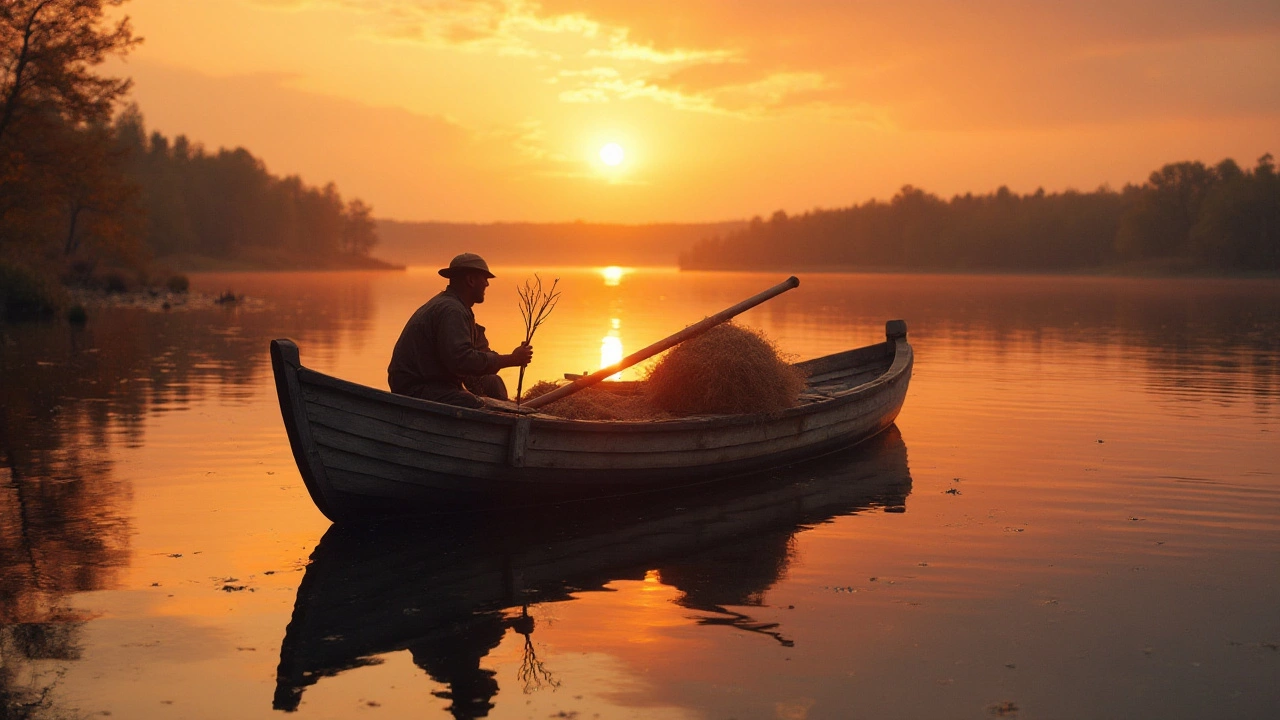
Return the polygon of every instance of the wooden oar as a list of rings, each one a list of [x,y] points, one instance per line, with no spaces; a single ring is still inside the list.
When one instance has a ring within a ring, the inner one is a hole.
[[[800,280],[794,276],[773,287],[736,304],[624,358],[619,362],[577,379],[570,383],[523,403],[523,407],[533,409],[541,407],[579,391],[691,338],[695,337],[749,309],[798,286]]]

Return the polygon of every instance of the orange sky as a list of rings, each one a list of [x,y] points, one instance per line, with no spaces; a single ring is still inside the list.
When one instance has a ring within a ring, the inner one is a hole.
[[[145,41],[116,72],[135,78],[134,96],[152,128],[202,141],[209,147],[244,145],[280,174],[298,173],[315,185],[334,179],[346,197],[361,196],[382,217],[410,220],[638,222],[724,220],[888,198],[907,182],[937,193],[987,192],[1004,183],[1019,192],[1135,183],[1166,161],[1233,157],[1248,167],[1264,152],[1280,153],[1280,8],[1276,0],[1200,2],[1161,0],[1015,1],[697,0],[133,0],[124,6]],[[628,158],[615,170],[600,162],[597,150],[609,141],[623,145]]]

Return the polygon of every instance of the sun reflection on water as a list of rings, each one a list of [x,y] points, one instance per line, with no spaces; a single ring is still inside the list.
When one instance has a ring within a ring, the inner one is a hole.
[[[619,333],[620,321],[614,317],[611,321],[612,327],[607,335],[602,339],[601,354],[601,369],[617,363],[623,359],[624,355],[623,345]],[[621,380],[621,371],[610,376],[606,380]]]

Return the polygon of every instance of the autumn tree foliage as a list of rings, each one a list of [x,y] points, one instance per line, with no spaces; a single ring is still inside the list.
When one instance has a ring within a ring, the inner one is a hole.
[[[133,196],[120,172],[120,156],[110,151],[110,121],[115,105],[131,86],[129,80],[105,77],[98,73],[98,66],[111,55],[123,55],[138,43],[127,17],[111,22],[105,15],[125,0],[4,0],[0,5],[0,245],[8,255],[38,259],[41,254],[74,253],[86,238],[99,239],[119,250],[137,253],[136,242],[130,247],[129,219]]]

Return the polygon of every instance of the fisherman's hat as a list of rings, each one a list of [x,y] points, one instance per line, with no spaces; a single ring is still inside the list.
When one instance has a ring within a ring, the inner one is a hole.
[[[438,271],[441,276],[451,278],[458,274],[466,272],[477,272],[482,273],[489,278],[496,277],[490,271],[486,262],[479,255],[472,253],[462,253],[451,260],[449,266]]]

